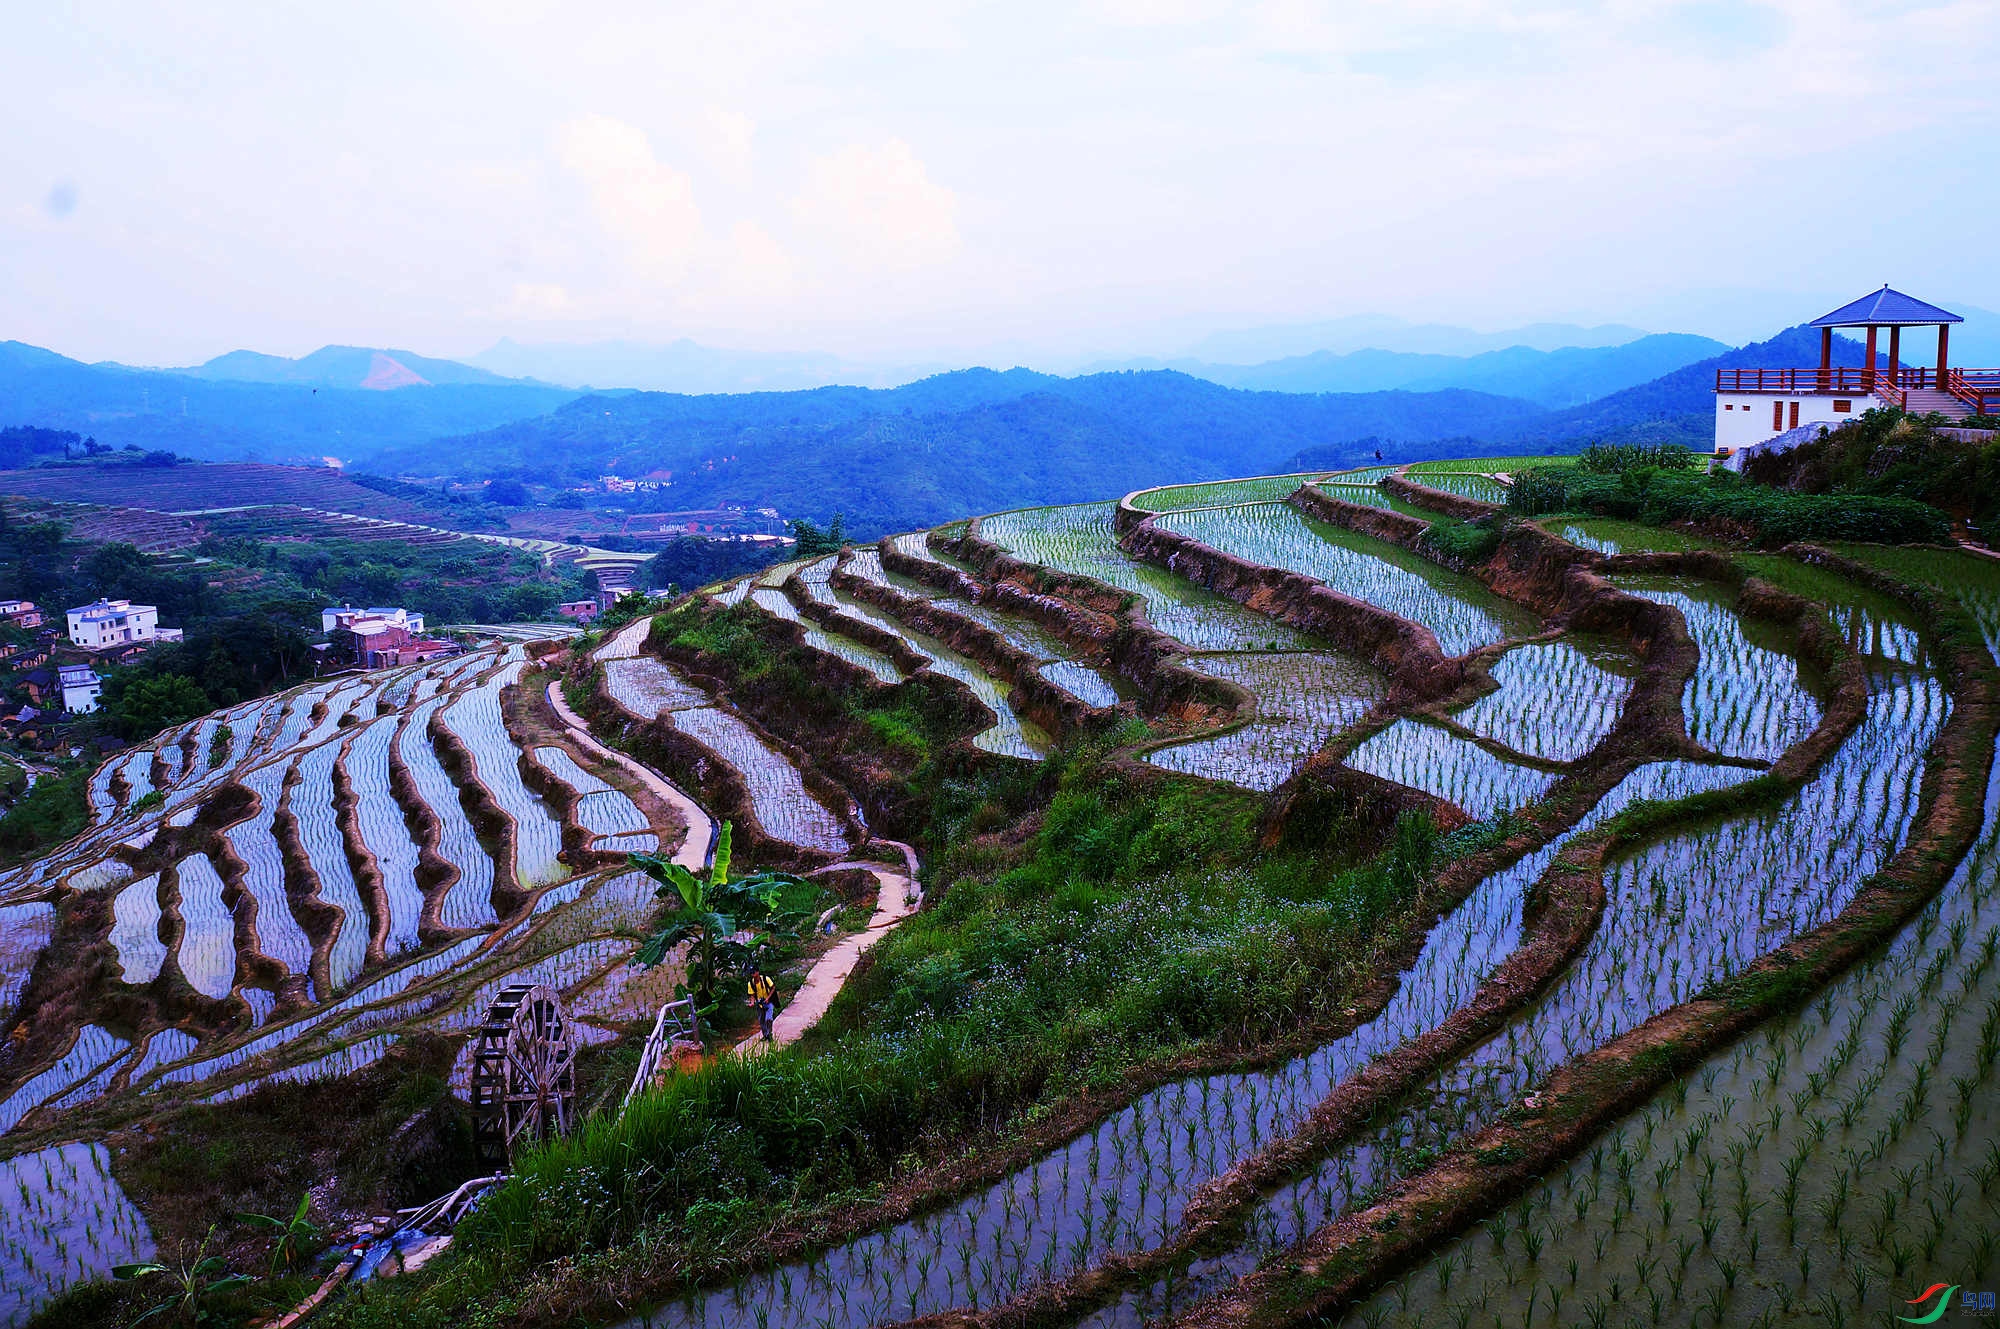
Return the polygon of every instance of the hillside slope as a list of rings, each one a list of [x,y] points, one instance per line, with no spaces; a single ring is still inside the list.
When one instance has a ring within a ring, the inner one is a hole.
[[[944,521],[958,512],[1073,500],[1180,477],[1209,478],[1278,466],[1299,449],[1381,437],[1417,444],[1475,433],[1514,432],[1545,413],[1530,403],[1473,392],[1298,395],[1236,391],[1173,372],[1110,373],[1065,380],[1027,371],[967,370],[891,390],[829,388],[800,393],[694,397],[652,393],[585,397],[551,414],[434,446],[399,449],[377,459],[376,467],[418,474],[449,461],[463,473],[544,479],[672,473],[671,505],[681,509],[735,502],[806,514],[847,513],[850,530],[870,534]]]

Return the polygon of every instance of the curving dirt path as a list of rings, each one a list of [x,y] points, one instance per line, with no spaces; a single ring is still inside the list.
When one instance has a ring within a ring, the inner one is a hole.
[[[600,742],[590,733],[586,724],[566,702],[558,682],[550,682],[546,694],[551,707],[577,743],[594,753],[616,763],[641,782],[657,797],[677,811],[686,822],[688,830],[682,844],[671,857],[673,861],[697,873],[707,866],[707,857],[717,831],[713,818],[694,800],[650,768]]]

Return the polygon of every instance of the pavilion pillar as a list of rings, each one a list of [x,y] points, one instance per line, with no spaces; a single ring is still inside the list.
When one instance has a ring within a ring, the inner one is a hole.
[[[1820,346],[1819,385],[1820,391],[1825,392],[1831,389],[1831,365],[1833,330],[1831,326],[1821,328]]]
[[[1941,390],[1947,390],[1948,362],[1948,325],[1940,323],[1937,330],[1937,382],[1935,386]]]
[[[1900,348],[1900,325],[1895,325],[1890,328],[1890,336],[1888,358],[1889,382],[1892,387],[1899,384]]]
[[[1862,391],[1873,392],[1875,383],[1877,348],[1877,325],[1869,324],[1866,329],[1864,368],[1862,374]]]

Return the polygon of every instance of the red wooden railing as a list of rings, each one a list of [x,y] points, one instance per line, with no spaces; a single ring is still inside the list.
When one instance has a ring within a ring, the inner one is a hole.
[[[1886,376],[1886,371],[1873,372],[1857,367],[1835,367],[1830,368],[1736,369],[1720,369],[1716,371],[1716,391],[1744,392],[1821,393],[1839,392],[1864,395],[1873,390],[1874,381]]]
[[[2000,414],[2000,370],[1966,369],[1952,369],[1947,374],[1946,390],[1975,411],[1982,414]]]

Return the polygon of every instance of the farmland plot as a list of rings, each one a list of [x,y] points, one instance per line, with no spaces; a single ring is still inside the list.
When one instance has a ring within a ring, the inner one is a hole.
[[[327,952],[328,973],[332,991],[342,990],[359,974],[365,963],[371,927],[362,903],[337,818],[332,774],[340,753],[338,744],[327,744],[307,752],[297,763],[298,780],[289,793],[289,809],[297,821],[299,838],[309,860],[321,902],[334,907],[339,914]]]
[[[1304,484],[1320,482],[1326,472],[1308,472],[1238,480],[1171,486],[1140,491],[1130,497],[1131,506],[1143,511],[1160,513],[1232,505],[1283,501]]]
[[[1151,625],[1195,651],[1309,649],[1320,644],[1283,624],[1253,612],[1152,565],[1131,561],[1118,546],[1112,528],[1113,504],[1098,503],[1007,512],[980,519],[979,535],[1018,558],[1060,571],[1094,578],[1141,598]]]
[[[636,718],[649,720],[666,711],[711,704],[707,694],[683,680],[663,663],[649,656],[610,660],[603,665],[606,689],[615,704]]]
[[[1690,738],[1720,755],[1770,761],[1810,732],[1820,719],[1820,706],[1805,685],[1799,666],[1782,633],[1759,624],[1758,631],[1768,644],[1752,641],[1724,589],[1689,578],[1613,577],[1619,589],[1679,609],[1701,656],[1682,698]]]
[[[1748,962],[1834,916],[1869,875],[1900,847],[1915,810],[1924,749],[1945,719],[1946,705],[1934,678],[1907,675],[1878,678],[1863,725],[1807,785],[1778,811],[1669,836],[1617,862],[1608,873],[1606,914],[1584,952],[1545,996],[1420,1094],[1398,1118],[1346,1149],[1266,1206],[1251,1245],[1275,1251],[1346,1210],[1374,1188],[1487,1123],[1556,1068],[1738,971]]]
[[[1182,534],[1247,561],[1294,572],[1319,580],[1337,591],[1432,629],[1446,655],[1456,655],[1536,629],[1532,616],[1473,581],[1378,540],[1312,520],[1285,504],[1260,504],[1241,507],[1169,514],[1156,520],[1159,528]]]
[[[153,874],[132,883],[117,894],[113,902],[113,922],[107,937],[114,949],[123,982],[134,985],[151,983],[164,964],[167,950],[159,935],[161,913],[158,897],[160,874]]]
[[[155,1246],[147,1224],[112,1175],[110,1157],[103,1145],[95,1143],[66,1143],[0,1161],[0,1191],[8,1200],[0,1209],[0,1267],[11,1275],[0,1281],[0,1325],[21,1323],[46,1297],[87,1278],[105,1276],[114,1265],[151,1258]]]
[[[1347,766],[1425,792],[1459,807],[1481,821],[1536,801],[1554,777],[1541,771],[1511,763],[1436,726],[1404,718],[1362,743],[1347,757]]]
[[[391,715],[372,720],[355,735],[341,763],[357,801],[352,813],[361,840],[375,860],[388,909],[384,953],[391,956],[418,947],[423,895],[415,876],[421,852],[392,793],[390,781],[390,753],[401,718]]]
[[[42,902],[24,902],[0,907],[0,1019],[9,1015],[25,987],[36,960],[54,931],[55,906]]]
[[[72,1090],[127,1052],[131,1044],[97,1024],[83,1026],[69,1049],[53,1065],[22,1083],[6,1098],[0,1101],[0,1136],[9,1131],[31,1110]]]
[[[1262,792],[1278,787],[1296,767],[1375,704],[1385,685],[1380,675],[1356,661],[1329,652],[1189,656],[1186,663],[1198,672],[1239,684],[1256,696],[1257,718],[1233,731],[1151,751],[1145,760],[1162,768],[1229,781]]]
[[[223,900],[224,884],[206,855],[194,855],[180,861],[175,869],[178,880],[178,911],[185,927],[174,957],[183,976],[202,995],[218,1000],[227,997],[234,987],[237,963],[234,917]]]
[[[446,928],[483,927],[497,922],[492,901],[494,866],[461,805],[456,788],[439,760],[428,735],[430,720],[449,698],[439,695],[414,706],[397,737],[395,749],[402,764],[407,768],[419,797],[438,820],[438,854],[458,870],[438,909],[439,923]]]
[[[639,848],[637,842],[642,839],[650,842],[645,848],[658,849],[657,836],[637,834],[649,830],[650,822],[629,796],[582,768],[566,750],[553,746],[541,746],[534,750],[534,760],[545,770],[576,793],[575,819],[593,838],[625,836],[621,846],[630,852]]]
[[[292,975],[309,975],[313,946],[293,915],[285,887],[284,862],[273,830],[290,763],[276,760],[245,774],[239,782],[258,797],[256,814],[223,832],[237,858],[245,864],[244,885],[255,900],[255,922],[259,952],[283,964]]]
[[[1615,726],[1632,680],[1603,666],[1608,662],[1630,671],[1631,660],[1602,647],[1587,652],[1568,641],[1524,644],[1506,651],[1494,665],[1490,675],[1500,688],[1463,708],[1453,717],[1473,732],[1529,756],[1558,761],[1577,761],[1595,747]]]
[[[1868,1323],[1926,1281],[1920,1270],[1940,1266],[1984,1277],[1995,1251],[1996,1131],[1992,1082],[2000,1007],[1992,979],[2000,942],[2000,770],[1987,789],[1982,837],[1940,894],[1881,956],[1864,961],[1797,1014],[1769,1025],[1677,1081],[1611,1135],[1475,1234],[1463,1237],[1349,1318],[1353,1324],[1376,1324],[1446,1265],[1459,1269],[1454,1300],[1514,1319],[1533,1303],[1561,1318],[1565,1303],[1589,1319],[1622,1303],[1678,1321],[1705,1314],[1748,1323]]]
[[[801,776],[788,758],[771,748],[737,716],[711,706],[674,711],[670,717],[673,725],[716,754],[742,774],[758,824],[771,836],[803,848],[838,853],[849,847],[839,820],[806,789]]]
[[[522,781],[518,765],[518,751],[504,725],[499,695],[502,688],[519,682],[521,663],[515,660],[439,713],[438,723],[471,752],[477,778],[515,827],[515,875],[520,884],[530,888],[555,882],[567,873],[558,857],[562,848],[560,823],[550,815],[545,805]]]

